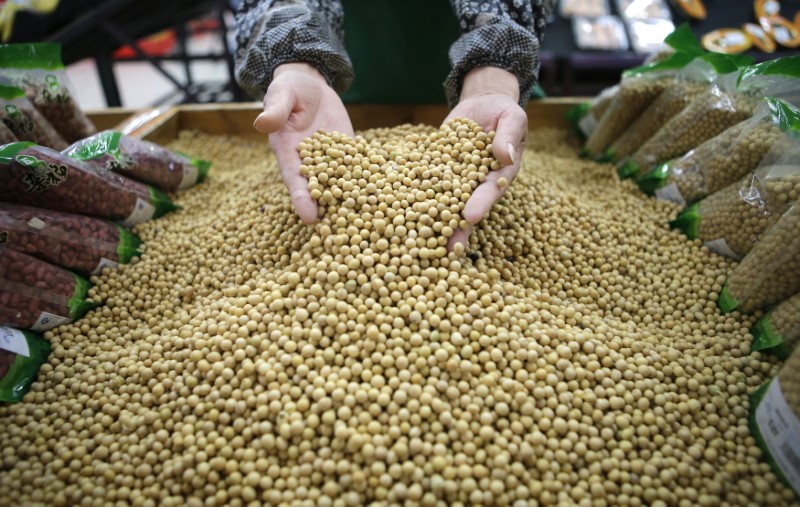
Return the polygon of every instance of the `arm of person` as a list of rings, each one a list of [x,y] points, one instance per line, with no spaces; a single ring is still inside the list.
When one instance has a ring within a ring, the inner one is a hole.
[[[458,117],[468,118],[478,123],[486,131],[495,131],[493,146],[494,155],[503,166],[500,170],[492,171],[473,193],[464,210],[464,217],[471,225],[480,221],[509,186],[496,184],[500,177],[511,183],[518,172],[527,134],[527,117],[524,108],[538,77],[539,62],[538,55],[547,16],[554,6],[552,0],[535,0],[524,2],[509,0],[478,1],[470,0],[450,0],[460,23],[462,35],[451,47],[449,56],[452,69],[445,82],[445,91],[452,110],[445,121]],[[467,242],[469,231],[460,230],[450,239],[450,245]]]
[[[342,102],[337,92],[343,92],[353,80],[352,66],[343,44],[343,10],[339,0],[245,0],[237,13],[236,22],[237,35],[236,74],[238,82],[247,92],[256,97],[263,97],[264,110],[255,120],[254,127],[260,132],[268,135],[283,178],[299,216],[306,223],[313,223],[317,217],[317,206],[307,188],[308,182],[299,172],[301,162],[297,149],[298,143],[320,129],[353,135],[352,125]]]

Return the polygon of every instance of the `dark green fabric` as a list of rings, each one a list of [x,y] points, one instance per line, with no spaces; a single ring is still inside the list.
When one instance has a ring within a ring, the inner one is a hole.
[[[450,70],[448,55],[449,46],[460,36],[458,23],[448,0],[405,0],[401,2],[382,0],[343,0],[345,37],[345,46],[353,64],[355,77],[351,86],[343,96],[344,103],[446,103],[443,84]]]

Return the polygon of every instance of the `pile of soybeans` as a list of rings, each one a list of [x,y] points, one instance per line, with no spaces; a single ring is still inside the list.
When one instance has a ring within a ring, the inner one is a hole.
[[[147,506],[407,504],[411,505],[784,505],[794,502],[793,492],[774,477],[748,430],[749,394],[778,372],[778,360],[750,351],[750,328],[759,315],[720,315],[715,303],[732,263],[667,227],[678,207],[643,196],[630,181],[620,183],[610,166],[579,160],[564,131],[532,130],[521,172],[491,213],[473,230],[467,250],[444,248],[473,189],[496,164],[490,154],[491,136],[469,122],[454,122],[441,129],[408,126],[365,132],[355,139],[321,133],[301,145],[302,169],[320,206],[320,222],[306,227],[295,215],[272,154],[260,143],[186,132],[170,147],[213,161],[215,169],[209,181],[178,196],[182,210],[137,228],[145,244],[142,259],[96,277],[92,297],[106,304],[79,321],[45,333],[54,351],[23,403],[0,408],[0,505],[124,505]]]

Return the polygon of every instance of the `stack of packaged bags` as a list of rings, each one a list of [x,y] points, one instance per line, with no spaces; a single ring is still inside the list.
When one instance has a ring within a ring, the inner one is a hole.
[[[640,189],[658,199],[675,202],[684,208],[669,224],[713,251],[737,261],[716,300],[720,311],[761,315],[752,329],[752,351],[774,354],[788,361],[778,377],[753,395],[751,429],[779,475],[791,482],[800,479],[795,465],[800,459],[800,381],[797,371],[800,351],[800,265],[800,56],[784,57],[753,65],[748,57],[705,52],[686,26],[680,27],[664,41],[674,52],[625,73],[620,84],[601,93],[595,100],[572,109],[567,117],[586,142],[581,155],[614,164],[621,179],[633,178]],[[789,421],[783,427],[775,421]]]
[[[121,265],[140,255],[141,241],[129,228],[177,209],[167,192],[176,192],[205,180],[210,164],[169,150],[161,146],[112,131],[99,132],[75,102],[60,57],[60,46],[52,44],[14,44],[0,46],[0,231],[0,401],[15,402],[21,400],[50,351],[48,343],[39,333],[78,319],[99,304],[87,297],[90,285],[87,277]]]

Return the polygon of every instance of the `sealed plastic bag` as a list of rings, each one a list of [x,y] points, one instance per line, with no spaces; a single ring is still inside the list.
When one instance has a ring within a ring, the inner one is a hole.
[[[800,339],[800,292],[777,305],[762,317],[751,330],[754,339],[751,349],[755,351],[768,351],[783,359],[787,358]]]
[[[9,326],[37,331],[45,331],[77,319],[97,305],[85,298],[90,285],[87,280],[65,269],[5,247],[0,247],[0,325]]]
[[[800,144],[800,111],[783,100],[768,98],[758,106],[752,118],[727,129],[719,135],[703,143],[683,156],[658,166],[639,178],[637,183],[643,191],[662,200],[669,200],[682,205],[695,202],[723,188],[755,170],[763,162],[775,163],[773,158],[796,151]],[[768,154],[773,161],[765,161]]]
[[[763,166],[752,175],[717,192],[691,206],[670,223],[674,227],[679,228],[692,239],[699,239],[714,252],[738,260],[748,254],[764,232],[768,230],[800,197],[800,165]]]
[[[20,402],[28,391],[31,385],[36,379],[41,366],[46,362],[51,350],[50,344],[40,336],[30,332],[22,331],[8,327],[0,327],[0,402]]]
[[[154,143],[130,137],[119,132],[105,131],[73,144],[63,152],[71,158],[84,161],[94,166],[98,171],[114,171],[142,182],[150,184],[162,190],[170,192],[189,188],[205,179],[210,165],[207,161],[189,158]]]
[[[756,390],[750,398],[749,430],[751,434],[763,452],[763,457],[777,476],[791,487],[797,495],[800,495],[800,349],[796,348],[789,358],[782,366],[777,376]]]
[[[26,43],[22,44],[10,44],[0,46],[0,73],[13,80],[16,85],[23,88],[30,101],[55,128],[67,142],[73,142],[94,134],[96,130],[92,123],[81,110],[73,98],[61,58],[61,49],[59,45],[51,43]]]
[[[112,173],[98,172],[84,163],[53,150],[28,143],[12,143],[0,148],[0,200],[71,213],[83,214],[122,222],[127,227],[156,218],[177,208],[165,193],[154,188]]]
[[[141,243],[138,237],[115,223],[91,217],[0,202],[0,245],[37,257],[70,270],[86,274],[98,274],[106,267],[113,268],[120,264],[128,263],[131,258],[140,254],[138,248]]]
[[[593,133],[599,120],[605,112],[608,107],[619,90],[619,84],[605,89],[591,101],[585,102],[571,108],[566,115],[568,122],[579,137],[584,140]]]
[[[687,25],[679,27],[663,41],[670,46],[676,48],[676,52],[664,60],[641,66],[626,72],[617,92],[599,120],[594,130],[587,140],[582,154],[595,159],[600,157],[603,153],[640,115],[662,92],[673,84],[676,73],[704,52]]]
[[[620,178],[638,177],[659,164],[683,155],[707,140],[713,138],[732,126],[751,117],[762,97],[795,98],[800,92],[800,57],[787,57],[743,68],[737,76],[729,74],[720,76],[708,92],[700,94],[682,111],[671,119],[632,156],[619,170]]]
[[[736,310],[749,313],[779,303],[800,291],[800,205],[795,204],[778,219],[761,237],[749,253],[731,273],[718,299],[718,305],[723,314]]]
[[[23,90],[17,87],[0,84],[0,121],[13,134],[14,140],[2,141],[2,145],[17,141],[27,141],[58,150],[64,149],[68,144],[55,129],[38,111],[25,96]]]
[[[655,100],[605,152],[603,159],[616,162],[632,154],[662,127],[668,121],[683,110],[695,97],[708,90],[711,82],[719,75],[736,72],[739,67],[753,62],[751,58],[739,58],[716,54],[705,54],[697,57],[678,72],[672,85],[663,91]]]

